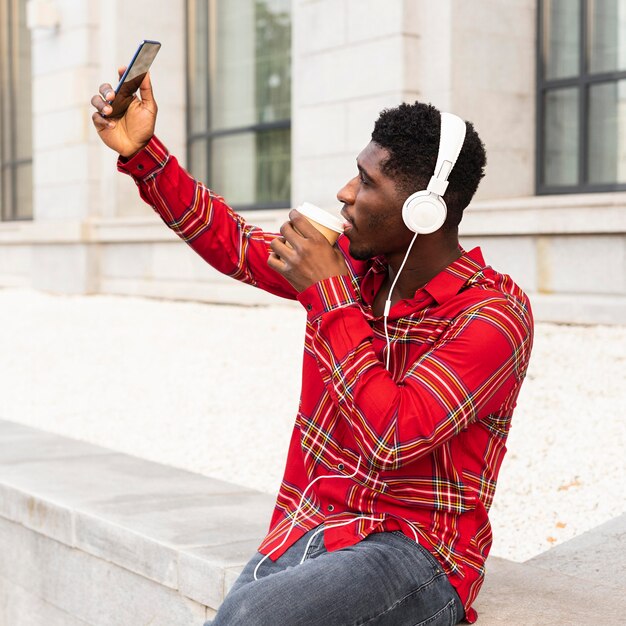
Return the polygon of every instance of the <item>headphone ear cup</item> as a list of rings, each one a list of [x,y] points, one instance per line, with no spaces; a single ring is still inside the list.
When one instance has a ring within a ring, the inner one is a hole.
[[[430,234],[442,227],[445,222],[447,214],[447,207],[443,198],[424,189],[409,196],[404,203],[402,211],[403,220],[408,229],[419,234]]]

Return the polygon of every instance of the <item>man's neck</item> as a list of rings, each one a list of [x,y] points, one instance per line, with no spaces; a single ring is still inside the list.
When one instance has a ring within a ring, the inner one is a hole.
[[[417,290],[422,287],[454,261],[460,257],[462,253],[459,247],[459,243],[456,237],[447,239],[423,237],[421,241],[419,235],[396,284],[392,296],[393,304],[401,299],[412,298]],[[388,259],[388,280],[389,286],[393,283],[404,258],[404,254],[394,256]]]

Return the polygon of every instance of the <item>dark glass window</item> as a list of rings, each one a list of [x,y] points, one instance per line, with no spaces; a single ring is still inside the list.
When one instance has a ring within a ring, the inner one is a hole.
[[[537,140],[537,193],[558,193],[626,190],[626,0],[540,0],[538,7]]]
[[[187,97],[188,163],[190,172],[228,200],[230,205],[238,209],[265,208],[284,208],[290,206],[291,134],[291,0],[187,0]]]
[[[0,219],[5,220],[32,219],[32,117],[31,94],[31,47],[30,34],[26,24],[26,0],[0,0]]]

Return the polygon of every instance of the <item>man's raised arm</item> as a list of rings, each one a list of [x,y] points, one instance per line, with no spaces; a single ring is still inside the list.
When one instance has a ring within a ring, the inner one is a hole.
[[[124,116],[118,119],[107,119],[113,108],[108,104],[116,97],[111,84],[103,83],[90,102],[97,109],[91,118],[103,143],[119,154],[118,169],[132,176],[138,186],[142,199],[153,207],[167,225],[217,270],[236,279],[289,299],[296,298],[297,292],[284,278],[268,266],[271,241],[278,236],[249,225],[227,205],[222,198],[194,179],[180,166],[154,134],[158,108],[155,101],[149,73],[140,86],[141,99],[134,97]],[[119,68],[118,73],[122,75],[125,68]]]

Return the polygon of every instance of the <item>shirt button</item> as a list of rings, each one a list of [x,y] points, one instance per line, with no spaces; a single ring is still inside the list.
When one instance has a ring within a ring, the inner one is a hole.
[[[327,510],[330,512],[333,512],[335,507],[333,507],[335,506],[331,504],[327,506]]]
[[[312,310],[312,306],[311,304],[307,304],[306,307],[307,311],[311,311]]]
[[[141,171],[144,169],[144,165],[140,163],[140,164],[137,165],[137,169]]]
[[[344,465],[343,463],[339,463],[337,467],[337,468],[339,471],[343,471],[345,466]]]

